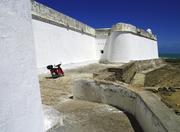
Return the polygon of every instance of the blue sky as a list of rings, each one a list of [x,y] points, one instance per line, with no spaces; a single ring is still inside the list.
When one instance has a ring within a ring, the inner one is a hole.
[[[54,9],[72,17],[93,27],[96,28],[110,27],[114,24],[120,22],[124,22],[132,24],[140,28],[146,29],[151,28],[153,32],[157,35],[158,39],[159,49],[160,53],[180,53],[180,0],[35,0]]]

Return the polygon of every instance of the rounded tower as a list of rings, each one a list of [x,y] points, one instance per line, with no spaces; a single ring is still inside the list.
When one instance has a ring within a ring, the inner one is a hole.
[[[142,60],[153,59],[158,58],[158,54],[157,41],[156,36],[148,32],[141,29],[139,29],[132,25],[123,23],[118,23],[111,28],[111,33],[107,41],[104,49],[104,53],[108,62],[128,62],[132,60]]]

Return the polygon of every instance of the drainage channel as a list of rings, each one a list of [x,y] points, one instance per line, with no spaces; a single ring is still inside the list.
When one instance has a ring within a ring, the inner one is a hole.
[[[136,119],[133,115],[127,112],[124,112],[128,118],[135,132],[145,132],[143,130]]]

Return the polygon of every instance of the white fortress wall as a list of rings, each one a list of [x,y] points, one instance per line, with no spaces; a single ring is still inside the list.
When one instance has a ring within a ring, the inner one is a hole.
[[[110,33],[110,28],[99,28],[101,29],[96,29],[96,44],[97,48],[96,49],[98,60],[102,60],[100,59],[103,58],[104,46],[105,48],[106,43]]]
[[[96,50],[96,48],[95,29],[92,28],[70,17],[64,15],[40,4],[36,2],[33,2],[32,7],[33,25],[34,35],[36,48],[37,62],[37,66],[39,70],[40,68],[40,72],[44,71],[46,66],[50,64],[56,64],[60,62],[62,62],[63,69],[64,68],[73,68],[80,65],[86,65],[84,64],[94,63],[98,61]]]
[[[105,28],[95,29],[72,18],[40,4],[33,1],[32,4],[32,10],[33,26],[37,58],[37,66],[42,72],[47,71],[45,67],[50,64],[56,64],[62,62],[62,66],[66,69],[97,62],[100,60],[101,62],[105,61],[110,62],[128,62],[132,60],[139,60],[154,59],[158,58],[158,54],[157,41],[156,36],[152,34],[151,30],[146,31],[139,29],[132,25],[123,23],[119,23],[115,25],[111,28]]]
[[[44,132],[43,119],[43,114],[42,110],[40,92],[37,74],[36,70],[35,50],[32,31],[32,27],[30,5],[30,0],[1,0],[0,3],[0,65],[0,132]]]
[[[38,68],[44,67],[45,66],[49,64],[56,64],[60,62],[62,62],[64,66],[65,66],[72,63],[79,63],[96,60],[96,55],[94,51],[96,50],[95,43],[95,38],[91,36],[86,35],[70,30],[68,30],[65,28],[58,27],[53,25],[35,20],[33,20],[34,36],[35,37],[36,49],[37,60],[38,64],[37,63]]]
[[[157,40],[155,36],[154,35],[142,30],[143,29],[138,29],[134,26],[127,24],[119,23],[112,27],[111,32],[110,38],[106,44],[104,51],[107,61],[112,62],[128,62],[132,60],[142,60],[153,59],[158,58],[158,53]]]
[[[113,38],[111,42],[111,45],[109,50],[110,52],[108,55],[108,60],[111,62],[128,62],[132,60],[142,60],[153,59],[158,58],[157,45],[157,41],[156,41],[142,37],[129,33],[117,32],[113,32],[111,37]]]

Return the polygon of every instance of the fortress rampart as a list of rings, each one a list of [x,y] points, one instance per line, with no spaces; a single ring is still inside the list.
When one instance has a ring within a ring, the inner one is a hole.
[[[95,29],[73,18],[56,11],[52,9],[37,2],[33,1],[32,4],[32,18],[37,20],[41,21],[54,25],[63,27],[79,32],[87,34],[92,36],[101,35],[101,34],[106,35],[110,32],[119,31],[124,32],[128,32],[144,37],[155,40],[157,40],[156,36],[142,29],[136,27],[130,24],[123,23],[119,23],[112,26],[112,28],[107,28]]]
[[[158,58],[157,40],[156,36],[152,33],[150,29],[146,31],[138,28],[130,24],[122,23],[118,23],[114,25],[110,28],[105,28],[95,29],[73,18],[72,18],[32,0],[32,20],[34,36],[36,48],[37,61],[37,65],[38,69],[45,69],[46,65],[55,64],[61,62],[63,63],[63,68],[72,68],[77,66],[96,62],[100,61],[117,62],[128,62],[132,60],[142,60]]]
[[[119,23],[115,25],[114,24],[111,30],[111,32],[119,31],[120,32],[129,32],[139,36],[154,40],[157,40],[156,36],[151,33],[149,33],[149,32],[142,29],[136,27],[130,24],[123,23]]]
[[[41,21],[54,25],[67,28],[78,32],[87,34],[88,35],[95,36],[95,29],[87,25],[82,23],[83,22],[78,21],[75,19],[63,14],[52,9],[37,2],[33,1],[32,4],[32,18],[37,20]]]

